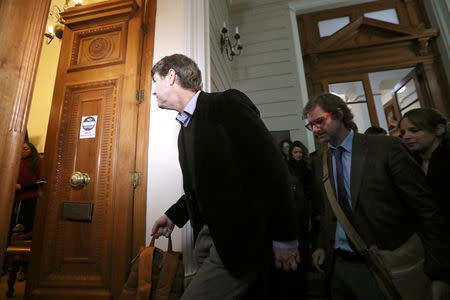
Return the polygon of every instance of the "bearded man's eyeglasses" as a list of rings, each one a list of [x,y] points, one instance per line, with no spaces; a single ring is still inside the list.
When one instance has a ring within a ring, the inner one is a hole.
[[[313,131],[314,126],[322,126],[326,119],[327,119],[333,114],[330,112],[326,114],[320,117],[319,117],[305,125],[305,126],[308,130]]]

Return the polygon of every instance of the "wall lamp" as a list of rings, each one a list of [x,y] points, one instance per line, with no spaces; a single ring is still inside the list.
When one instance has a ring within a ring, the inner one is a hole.
[[[237,25],[235,29],[234,42],[231,42],[230,38],[228,34],[228,30],[226,26],[226,24],[224,21],[223,27],[221,31],[221,40],[220,38],[221,52],[222,54],[225,53],[227,57],[231,62],[235,56],[239,56],[243,47],[240,40],[240,36],[238,27]]]
[[[65,2],[61,9],[58,5],[54,5],[50,8],[49,15],[49,21],[52,20],[53,25],[49,25],[47,28],[47,32],[43,33],[46,38],[46,44],[50,44],[52,40],[56,37],[59,39],[62,39],[64,28],[64,19],[59,15],[69,7],[69,0],[65,0]],[[82,0],[73,0],[76,6],[82,5]]]

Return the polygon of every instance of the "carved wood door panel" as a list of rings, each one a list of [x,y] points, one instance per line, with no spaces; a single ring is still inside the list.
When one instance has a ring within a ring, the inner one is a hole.
[[[131,177],[135,169],[139,104],[136,100],[136,92],[139,87],[143,39],[141,26],[143,22],[142,1],[112,0],[94,4],[72,8],[62,14],[66,22],[55,86],[45,149],[45,158],[43,174],[47,179],[48,183],[38,204],[33,241],[30,274],[26,290],[27,297],[33,299],[117,299],[126,278],[132,252],[134,194]],[[88,175],[89,181],[80,177],[78,181],[69,182],[72,174],[77,171]]]

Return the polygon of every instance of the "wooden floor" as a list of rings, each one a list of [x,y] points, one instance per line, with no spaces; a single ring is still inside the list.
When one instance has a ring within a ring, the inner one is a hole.
[[[4,300],[8,299],[15,300],[19,300],[23,299],[26,281],[19,282],[17,280],[14,287],[15,289],[15,296],[10,298],[6,298],[7,284],[7,280],[8,276],[7,275],[3,275],[0,279],[0,300]]]
[[[7,275],[3,275],[0,279],[0,300],[10,300],[8,299],[15,300],[20,300],[24,299],[24,293],[26,282],[26,281],[19,282],[17,281],[15,285],[15,296],[10,298],[6,298],[7,284]],[[306,300],[327,300],[324,298],[309,298]]]

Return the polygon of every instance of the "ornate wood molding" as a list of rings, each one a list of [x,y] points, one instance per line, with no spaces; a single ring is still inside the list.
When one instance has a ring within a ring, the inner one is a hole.
[[[115,19],[130,19],[139,8],[135,0],[110,0],[89,5],[89,9],[83,6],[69,8],[61,14],[65,21],[65,25],[71,28],[73,28],[80,24],[87,23],[94,21],[97,22],[108,17],[108,23]]]
[[[429,39],[437,36],[438,32],[436,29],[413,28],[368,18],[364,17],[360,17],[332,35],[324,39],[314,46],[309,48],[304,48],[304,55],[331,52],[341,50],[390,44],[394,44],[400,42],[415,40]]]

